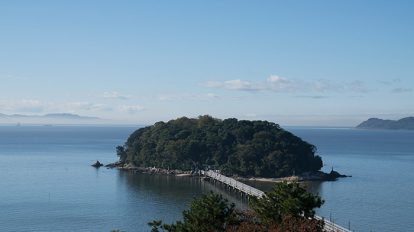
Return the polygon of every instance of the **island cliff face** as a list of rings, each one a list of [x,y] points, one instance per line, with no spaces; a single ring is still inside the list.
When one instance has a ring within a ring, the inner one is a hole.
[[[300,138],[281,128],[277,124],[265,121],[256,121],[238,120],[233,118],[222,120],[216,119],[209,116],[200,116],[197,120],[184,117],[166,122],[158,122],[154,125],[138,129],[130,135],[124,146],[117,147],[117,152],[121,162],[125,165],[133,165],[139,167],[152,167],[169,169],[192,170],[209,166],[213,168],[222,170],[223,174],[232,175],[264,177],[277,177],[316,171],[322,167],[322,161],[320,157],[315,155],[316,147],[304,141]]]
[[[363,122],[356,127],[356,128],[365,129],[383,129],[404,130],[414,130],[414,117],[407,117],[399,120],[386,120],[375,118],[371,118],[366,121]]]

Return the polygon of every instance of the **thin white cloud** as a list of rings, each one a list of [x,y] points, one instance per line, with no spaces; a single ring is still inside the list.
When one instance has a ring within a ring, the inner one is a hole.
[[[328,96],[320,95],[302,95],[298,96],[295,96],[299,98],[303,98],[318,99],[324,99],[329,98]]]
[[[212,99],[216,99],[220,98],[220,96],[216,94],[212,93],[207,93],[205,96]]]
[[[364,82],[357,80],[358,81],[354,81],[344,86],[347,87],[350,92],[352,92],[365,93],[370,91],[366,86]]]
[[[389,87],[389,92],[397,94],[402,93],[408,93],[413,91],[413,88],[405,86],[406,87],[401,87],[402,83],[403,84],[401,79],[395,78],[394,79],[384,80],[377,81],[379,82],[379,83],[388,87]]]
[[[129,99],[132,97],[129,95],[125,95],[118,93],[120,92],[115,91],[112,91],[108,92],[104,92],[103,97],[103,98],[112,99],[117,99],[124,100]]]
[[[10,74],[0,74],[0,80],[7,80],[20,81],[28,79],[26,78],[25,78],[18,76]]]
[[[47,110],[48,105],[34,99],[20,99],[22,100],[12,101],[1,101],[0,104],[0,109],[1,111],[10,112],[20,113],[24,112],[29,113],[37,113],[45,111],[46,108]]]
[[[145,109],[143,106],[139,105],[122,105],[119,107],[120,111],[126,112],[132,114],[142,111]]]
[[[60,112],[68,112],[73,113],[84,112],[91,111],[89,112],[111,111],[112,109],[109,105],[98,103],[93,103],[84,101],[80,102],[47,102],[34,99],[22,99],[20,100],[0,100],[0,111],[1,113],[5,112],[13,114],[16,113],[37,113]]]
[[[158,100],[163,101],[170,101],[175,100],[179,97],[172,95],[160,95],[159,97],[158,95]]]
[[[393,93],[404,93],[411,92],[414,90],[411,88],[406,88],[398,87],[400,88],[395,88],[390,91]]]
[[[221,82],[217,81],[207,81],[209,82],[205,83],[205,86],[212,88],[220,88],[232,90],[252,91],[256,91],[261,90],[262,87],[256,85],[248,81],[244,81],[239,79],[234,79],[236,80],[230,80]]]
[[[291,91],[295,91],[296,89],[300,88],[299,83],[292,81],[286,78],[275,75],[272,75],[266,80],[267,84],[268,90],[279,92]]]
[[[173,101],[200,100],[204,101],[207,100],[211,100],[218,99],[222,98],[218,95],[214,93],[192,94],[194,93],[181,93],[179,94],[163,94],[159,96],[158,95],[158,100],[163,101]]]
[[[316,80],[309,83],[310,91],[311,92],[316,92],[321,93],[333,91],[337,92],[344,91],[345,87],[345,86],[339,83],[334,82],[329,80],[323,79],[319,79],[321,80]]]
[[[62,110],[71,111],[76,111],[80,110],[87,111],[107,111],[111,110],[111,107],[107,106],[109,105],[99,103],[83,102],[70,102],[62,105]]]
[[[238,79],[234,80],[220,81],[209,81],[203,84],[205,87],[212,88],[241,91],[250,91],[248,92],[260,91],[277,92],[284,93],[289,92],[293,93],[302,92],[314,92],[318,93],[331,92],[353,92],[364,93],[369,91],[364,82],[360,81],[341,82],[337,82],[323,79],[310,81],[298,80],[290,79],[276,75],[272,75],[265,80],[261,81],[247,81]]]
[[[27,99],[22,99],[17,106],[19,111],[30,112],[40,112],[44,111],[45,107],[41,102],[37,100]]]
[[[257,118],[258,115],[255,113],[248,113],[244,115],[246,118]]]
[[[397,84],[401,82],[401,79],[397,78],[392,78],[394,79],[383,80],[379,80],[378,82],[384,85],[388,85],[386,86]]]

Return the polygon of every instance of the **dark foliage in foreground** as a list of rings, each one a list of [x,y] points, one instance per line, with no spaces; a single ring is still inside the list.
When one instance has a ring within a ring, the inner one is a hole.
[[[117,153],[121,161],[143,167],[152,167],[187,170],[201,168],[206,165],[210,165],[222,170],[225,174],[247,176],[276,177],[292,175],[294,172],[299,173],[319,170],[322,166],[322,161],[320,157],[315,155],[316,148],[293,134],[281,128],[277,124],[265,121],[256,121],[238,120],[233,118],[222,120],[216,119],[209,116],[201,116],[197,119],[181,118],[166,122],[158,122],[152,126],[141,128],[131,134],[124,146],[117,147]]]
[[[211,194],[201,196],[201,197],[196,199],[192,202],[189,210],[183,211],[183,221],[177,221],[176,223],[169,225],[167,224],[161,225],[161,221],[154,221],[149,223],[149,224],[154,232],[159,231],[158,227],[163,230],[171,232],[195,232],[218,231],[224,231],[227,225],[232,223],[232,221],[236,220],[236,215],[234,209],[234,204],[229,204],[227,200],[220,195],[215,194],[211,193]]]
[[[319,196],[315,196],[307,191],[297,183],[281,183],[275,185],[273,189],[260,199],[253,199],[252,208],[254,209],[261,221],[266,223],[279,222],[283,221],[286,215],[296,217],[313,218],[315,214],[314,208],[318,208],[323,204],[323,200]]]
[[[193,201],[189,210],[183,211],[183,220],[172,224],[164,224],[160,221],[154,221],[147,224],[151,227],[151,232],[159,232],[163,231],[172,232],[268,232],[323,232],[323,222],[313,218],[315,207],[320,207],[323,202],[319,197],[308,193],[296,183],[280,183],[275,186],[272,192],[267,193],[265,198],[257,199],[253,202],[253,207],[254,211],[238,211],[234,210],[234,205],[230,205],[222,196],[212,193],[203,196]]]
[[[316,219],[299,218],[290,216],[284,216],[280,223],[272,223],[267,225],[255,222],[256,218],[253,213],[249,219],[246,215],[250,214],[247,212],[242,212],[242,214],[246,219],[238,224],[229,226],[226,228],[225,232],[323,232],[323,222]]]

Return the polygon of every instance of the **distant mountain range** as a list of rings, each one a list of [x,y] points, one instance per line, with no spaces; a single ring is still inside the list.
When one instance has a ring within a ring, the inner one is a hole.
[[[100,119],[97,117],[81,116],[76,114],[66,113],[56,113],[41,115],[32,115],[14,114],[9,115],[5,114],[1,114],[0,112],[0,117],[3,118],[50,118],[69,119]]]
[[[41,124],[57,124],[61,123],[65,124],[69,123],[95,123],[101,121],[101,119],[97,117],[81,116],[76,114],[66,113],[55,113],[40,115],[36,115],[14,114],[4,114],[0,113],[0,123],[8,124],[13,123],[18,123]]]
[[[356,127],[356,128],[365,129],[383,129],[404,130],[414,130],[414,117],[408,117],[397,120],[387,120],[375,118],[371,118],[363,122]]]

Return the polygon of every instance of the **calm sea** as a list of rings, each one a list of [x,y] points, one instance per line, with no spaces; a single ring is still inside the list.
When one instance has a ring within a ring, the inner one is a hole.
[[[245,207],[246,203],[237,195],[229,194],[195,178],[149,175],[135,175],[105,168],[95,169],[89,166],[98,159],[104,163],[115,161],[115,146],[122,144],[135,128],[127,127],[23,126],[0,126],[0,231],[95,231],[103,232],[118,228],[129,232],[138,231],[150,231],[147,222],[158,218],[169,223],[181,218],[181,211],[187,208],[194,197],[210,191],[220,192],[240,207]],[[414,231],[414,183],[414,132],[399,131],[305,128],[287,128],[307,141],[318,146],[318,152],[323,158],[325,165],[324,169],[328,171],[333,167],[337,171],[354,176],[334,182],[314,183],[309,186],[310,190],[319,193],[327,201],[317,213],[356,231]]]

